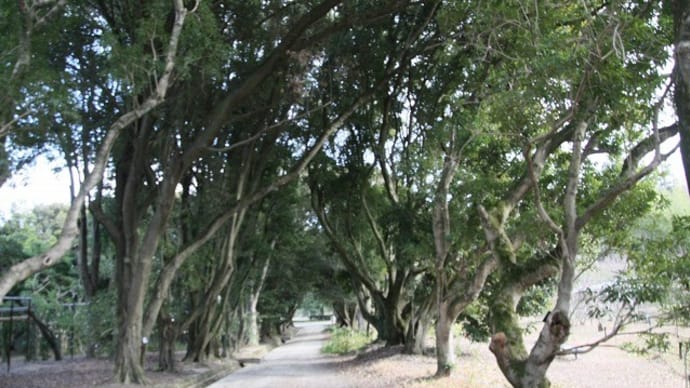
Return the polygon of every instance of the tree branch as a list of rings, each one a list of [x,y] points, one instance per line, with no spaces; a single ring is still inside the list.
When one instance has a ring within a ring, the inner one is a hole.
[[[671,156],[680,145],[679,143],[669,152],[664,154],[659,151],[651,162],[634,174],[630,174],[632,167],[625,167],[628,176],[619,182],[604,193],[577,218],[575,227],[579,230],[583,228],[591,218],[598,214],[615,200],[623,193],[635,185],[639,181],[653,172],[660,164]],[[639,144],[646,143],[649,138],[647,138]],[[637,152],[637,147],[634,147],[633,152]],[[655,141],[657,141],[662,137],[658,136]]]
[[[366,218],[374,236],[377,242],[378,247],[382,258],[386,261],[388,265],[391,265],[390,260],[390,253],[387,248],[382,234],[378,227],[369,207],[364,192],[362,192],[362,204],[365,211]]]
[[[546,223],[548,227],[562,238],[563,234],[563,230],[558,226],[545,209],[541,201],[541,192],[539,187],[538,180],[530,154],[529,148],[523,152],[526,162],[528,170],[528,174],[533,186],[534,198],[536,208],[541,219]]]

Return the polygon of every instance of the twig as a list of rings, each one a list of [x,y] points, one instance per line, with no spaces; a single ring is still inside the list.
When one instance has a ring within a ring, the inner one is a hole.
[[[209,151],[220,152],[227,152],[234,149],[254,141],[261,137],[261,135],[269,131],[280,127],[288,123],[310,115],[315,112],[323,109],[332,104],[332,102],[328,102],[321,105],[306,112],[291,118],[286,119],[265,127],[258,131],[252,136],[246,139],[237,142],[229,146],[225,147],[207,147]]]

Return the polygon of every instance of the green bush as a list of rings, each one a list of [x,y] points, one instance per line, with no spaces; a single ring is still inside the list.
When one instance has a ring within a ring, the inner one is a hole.
[[[333,354],[345,354],[359,350],[363,348],[370,343],[372,339],[364,333],[356,330],[339,328],[334,328],[331,332],[331,336],[328,342],[322,347],[322,352]]]

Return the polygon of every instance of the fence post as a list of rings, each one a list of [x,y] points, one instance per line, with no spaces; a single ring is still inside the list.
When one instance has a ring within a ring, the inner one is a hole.
[[[29,298],[27,308],[26,327],[27,335],[25,355],[25,360],[28,361],[33,358],[32,348],[30,348],[32,345],[32,338],[31,321],[30,317],[31,313],[31,300]]]
[[[10,314],[9,327],[6,344],[7,369],[7,373],[11,372],[10,371],[11,361],[12,339],[13,326],[14,304],[14,299],[10,299]]]

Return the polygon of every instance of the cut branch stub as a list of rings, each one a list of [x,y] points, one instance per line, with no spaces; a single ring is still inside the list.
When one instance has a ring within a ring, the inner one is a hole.
[[[549,331],[554,340],[559,346],[563,344],[569,336],[570,324],[567,314],[559,310],[557,310],[551,314],[549,322]]]

